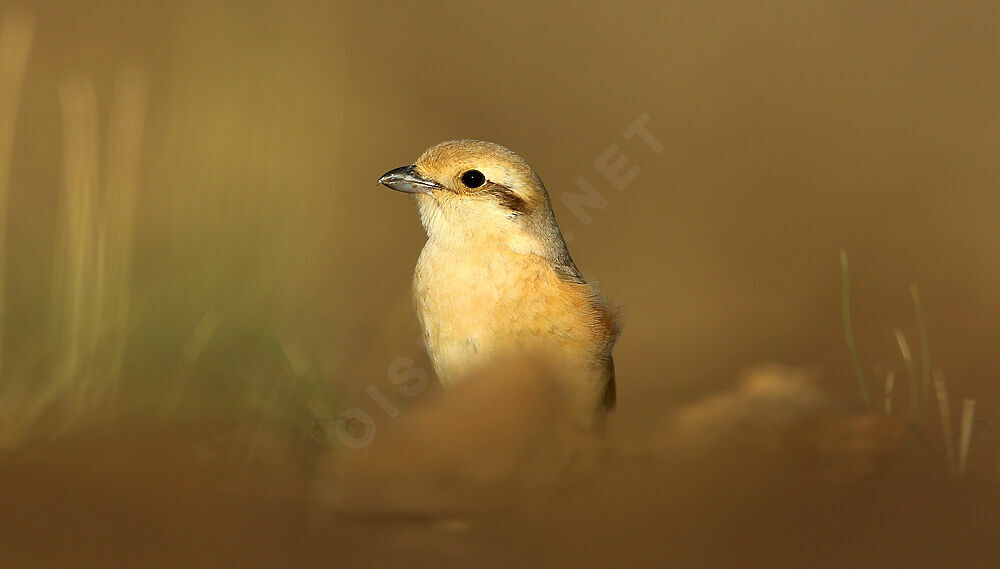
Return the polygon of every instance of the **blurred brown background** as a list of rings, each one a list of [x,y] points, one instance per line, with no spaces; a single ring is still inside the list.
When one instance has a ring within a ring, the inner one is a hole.
[[[415,322],[406,299],[413,265],[424,238],[411,201],[373,185],[384,170],[413,161],[424,148],[443,139],[470,137],[500,141],[524,156],[545,179],[577,264],[623,306],[627,327],[616,353],[623,412],[641,406],[647,392],[685,394],[731,378],[737,369],[761,360],[821,366],[830,383],[852,385],[840,331],[838,249],[846,246],[853,260],[858,338],[866,362],[900,368],[891,329],[902,326],[916,339],[908,284],[920,283],[937,365],[972,394],[995,388],[1000,240],[997,236],[1000,73],[997,4],[796,2],[703,4],[680,3],[520,5],[504,2],[464,3],[110,2],[48,2],[23,5],[34,19],[36,35],[25,78],[14,146],[9,211],[7,354],[30,356],[44,330],[59,207],[64,194],[59,84],[77,74],[93,77],[103,126],[117,73],[135,66],[148,73],[148,101],[136,202],[136,332],[130,364],[152,374],[174,364],[203,311],[217,303],[228,321],[250,319],[319,360],[342,381],[381,382],[388,361],[418,354]],[[608,199],[586,226],[560,200],[582,175]],[[619,192],[599,174],[593,163],[612,143],[642,172]],[[665,149],[659,155],[621,133],[642,114]]]
[[[839,249],[851,254],[856,334],[867,371],[877,364],[904,372],[893,330],[901,327],[915,346],[918,332],[908,285],[920,284],[935,367],[945,372],[954,397],[975,396],[984,414],[996,406],[1000,363],[1000,239],[995,221],[1000,210],[1000,8],[996,2],[674,2],[533,4],[502,2],[306,2],[51,0],[19,4],[34,32],[17,113],[9,178],[3,373],[8,384],[46,383],[66,347],[55,291],[66,278],[59,254],[66,217],[66,85],[91,81],[96,99],[100,179],[111,177],[106,152],[116,84],[140,76],[141,153],[136,171],[132,276],[115,278],[129,291],[127,348],[120,359],[120,396],[131,402],[240,407],[234,401],[273,400],[265,377],[277,373],[310,375],[325,391],[316,415],[327,418],[352,405],[364,406],[381,426],[388,417],[363,390],[374,385],[400,408],[410,403],[386,377],[401,356],[428,370],[409,300],[411,273],[424,239],[412,200],[374,184],[384,171],[413,162],[426,146],[451,138],[491,139],[520,153],[543,177],[580,270],[624,306],[626,329],[615,352],[619,389],[619,425],[655,418],[666,405],[731,383],[740,370],[760,362],[778,362],[818,369],[825,389],[856,405],[858,398],[841,329]],[[594,162],[611,144],[642,171],[620,192],[598,172]],[[561,200],[582,175],[608,200],[585,225]],[[664,149],[659,154],[622,132],[642,115]],[[96,189],[94,207],[113,201]]]

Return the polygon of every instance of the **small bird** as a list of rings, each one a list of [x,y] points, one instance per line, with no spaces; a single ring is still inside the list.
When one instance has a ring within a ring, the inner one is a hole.
[[[611,352],[621,330],[617,314],[594,284],[586,281],[574,263],[554,217],[549,196],[538,174],[520,157],[501,145],[477,140],[457,140],[440,143],[426,150],[414,164],[390,170],[377,182],[394,190],[414,194],[428,239],[416,265],[413,286],[414,301],[426,348],[441,383],[448,388],[497,358],[540,357],[565,379],[571,409],[583,425],[598,425],[616,404],[615,371]]]

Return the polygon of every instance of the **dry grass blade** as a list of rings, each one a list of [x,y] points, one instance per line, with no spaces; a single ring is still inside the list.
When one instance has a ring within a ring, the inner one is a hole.
[[[109,335],[110,349],[109,358],[111,379],[120,377],[128,333],[131,302],[131,266],[134,237],[134,220],[148,83],[145,73],[130,68],[119,75],[111,108],[110,124],[108,129],[105,167],[106,181],[102,227],[107,231],[102,250],[107,252],[107,288],[101,296],[108,302],[107,313],[103,315],[110,324]]]
[[[197,360],[214,333],[222,315],[221,310],[213,306],[203,315],[185,348],[182,357],[182,361],[178,369],[178,375],[182,375],[184,370],[189,369]]]
[[[959,474],[963,474],[966,470],[973,426],[975,411],[975,405],[976,401],[973,399],[964,399],[961,420],[960,441],[958,465],[957,469]]]
[[[888,371],[885,375],[884,406],[885,414],[890,416],[892,412],[893,395],[895,379],[895,371]]]
[[[165,407],[171,410],[176,410],[182,397],[186,382],[201,354],[214,334],[222,317],[222,312],[217,306],[211,306],[201,318],[184,349],[181,360],[175,371],[172,383],[171,391],[165,398]]]
[[[910,417],[914,424],[918,425],[920,400],[918,381],[911,351],[907,340],[901,329],[895,329],[894,331],[904,363],[906,367],[909,380],[910,404]]]
[[[91,80],[81,77],[65,81],[60,86],[59,96],[64,124],[63,150],[66,194],[62,207],[61,245],[55,262],[53,286],[54,291],[53,320],[55,360],[50,376],[22,395],[16,419],[20,433],[33,433],[40,428],[39,418],[46,414],[44,430],[47,435],[60,432],[86,411],[93,399],[86,395],[94,388],[90,383],[93,374],[83,372],[94,363],[87,355],[93,353],[100,324],[93,316],[100,307],[95,288],[101,283],[92,278],[94,271],[102,271],[106,258],[98,252],[95,225],[95,196],[98,184],[97,146],[98,118],[96,91]]]
[[[131,266],[134,226],[134,215],[147,83],[143,73],[132,71],[119,75],[110,109],[104,185],[101,179],[97,93],[93,80],[83,75],[61,82],[59,93],[64,125],[65,192],[61,245],[54,268],[54,321],[56,362],[51,376],[24,407],[23,422],[32,423],[45,412],[54,414],[45,424],[48,434],[65,429],[76,421],[110,405],[118,397],[129,325],[131,298]]]
[[[6,226],[14,134],[23,80],[33,38],[34,26],[32,19],[28,14],[15,10],[6,10],[0,25],[0,370],[2,370],[4,316],[6,311]]]
[[[90,399],[85,396],[90,390],[91,375],[83,370],[86,355],[94,352],[101,324],[95,316],[95,310],[100,308],[97,298],[99,282],[92,278],[95,269],[100,269],[106,260],[98,252],[98,236],[95,227],[96,195],[99,183],[98,172],[98,115],[96,90],[92,81],[84,77],[78,77],[63,82],[59,89],[64,122],[64,147],[66,192],[64,206],[63,248],[55,272],[60,290],[59,302],[59,330],[63,333],[59,362],[48,388],[35,404],[40,411],[60,399],[76,409],[70,416],[82,412]]]
[[[939,372],[935,372],[934,377],[934,384],[938,402],[948,461],[949,469],[953,469],[956,463],[955,458],[954,444],[951,427],[950,408],[946,384],[943,375]]]
[[[911,293],[918,320],[918,325],[921,347],[921,384],[920,388],[919,417],[921,421],[926,412],[929,401],[929,393],[931,370],[930,345],[929,334],[927,330],[926,323],[918,286],[915,284],[911,284]]]

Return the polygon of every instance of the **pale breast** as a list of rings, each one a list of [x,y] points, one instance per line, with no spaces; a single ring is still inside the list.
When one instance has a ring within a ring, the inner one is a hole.
[[[446,385],[459,381],[471,371],[497,357],[514,356],[525,353],[554,355],[569,374],[580,379],[579,386],[589,398],[601,398],[607,378],[604,374],[611,345],[599,329],[601,316],[588,286],[562,281],[546,261],[535,255],[515,255],[443,248],[429,241],[419,259],[414,280],[414,299],[428,351],[440,379]]]

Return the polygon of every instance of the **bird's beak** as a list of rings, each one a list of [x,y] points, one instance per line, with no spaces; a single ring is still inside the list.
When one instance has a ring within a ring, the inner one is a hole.
[[[438,183],[421,176],[417,173],[414,165],[410,165],[391,170],[379,178],[378,183],[394,190],[407,193],[419,193],[428,194],[433,190],[446,189]]]

